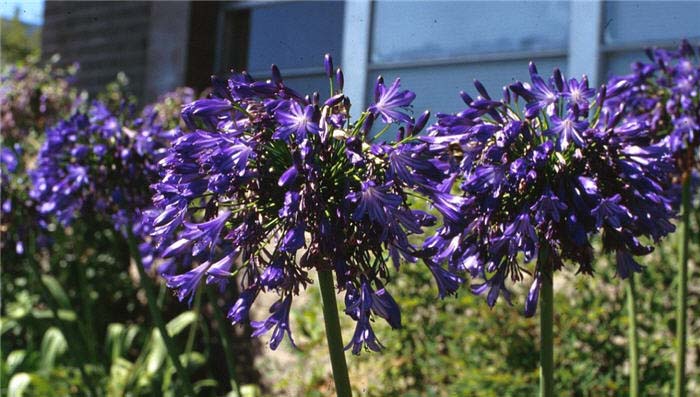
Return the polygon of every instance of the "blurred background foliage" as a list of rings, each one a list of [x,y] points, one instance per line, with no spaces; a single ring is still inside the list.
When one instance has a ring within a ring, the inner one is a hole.
[[[534,396],[538,394],[539,335],[537,318],[525,318],[521,312],[527,291],[524,287],[515,290],[513,306],[501,301],[491,310],[482,297],[473,296],[465,287],[456,298],[439,299],[429,271],[421,264],[404,263],[392,284],[391,293],[401,307],[403,328],[395,331],[382,321],[374,328],[385,349],[379,354],[363,353],[359,356],[349,356],[351,382],[357,395],[376,396]],[[598,256],[595,276],[575,275],[575,268],[566,268],[555,277],[555,353],[557,396],[628,396],[628,362],[627,331],[628,317],[624,281],[615,276],[614,258]],[[638,292],[638,324],[640,336],[640,382],[643,395],[664,396],[672,394],[674,349],[677,233],[658,245],[654,253],[640,260],[647,268],[637,278]],[[281,359],[279,353],[264,354],[259,369],[274,395],[324,396],[332,394],[332,379],[326,351],[322,317],[319,312],[320,296],[314,286],[308,299],[292,312],[292,321],[300,351],[286,350],[290,356]],[[688,395],[700,395],[700,288],[698,269],[700,254],[700,223],[696,217],[691,226],[695,239],[690,258],[688,369]],[[344,340],[349,340],[353,328],[348,320],[344,329]]]
[[[151,323],[125,241],[108,226],[90,217],[65,230],[51,230],[42,237],[51,240],[51,248],[33,249],[35,234],[26,243],[25,254],[18,255],[14,245],[3,245],[1,255],[2,273],[0,396],[178,396],[173,370],[161,339]],[[457,298],[439,300],[429,272],[422,264],[403,264],[391,291],[402,308],[404,329],[393,331],[384,323],[375,328],[386,349],[380,354],[348,355],[351,377],[357,396],[528,396],[537,394],[538,364],[538,320],[524,318],[521,312],[525,291],[517,291],[515,305],[511,307],[502,302],[493,309],[464,289]],[[583,396],[616,396],[627,394],[627,365],[625,288],[607,257],[598,258],[596,277],[576,276],[570,268],[556,278],[556,374],[560,395]],[[2,47],[3,75],[22,67],[27,77],[2,86],[3,147],[18,143],[24,148],[23,163],[30,168],[45,127],[70,114],[86,95],[69,87],[76,68],[58,68],[56,58],[44,64],[36,60],[38,38],[15,21],[3,21]],[[275,353],[249,337],[249,329],[228,327],[237,350],[237,375],[242,395],[325,396],[334,393],[317,289],[312,285],[291,315],[299,350],[285,345]],[[676,240],[674,235],[661,244],[653,255],[644,259],[647,269],[639,278],[638,299],[642,389],[645,395],[669,395],[672,388]],[[200,396],[225,395],[231,390],[211,304],[232,304],[234,296],[221,303],[201,299],[201,307],[188,310],[159,283],[159,301],[177,344],[186,348],[185,358]],[[696,239],[690,257],[689,395],[700,395],[700,284],[698,278],[700,227],[697,217],[693,225]],[[113,106],[135,104],[126,76],[120,74],[98,97]],[[171,98],[158,103],[163,114],[177,115],[180,103]],[[342,317],[346,341],[352,332],[351,322]],[[185,97],[192,92],[181,92],[174,97]]]
[[[36,211],[28,195],[29,181],[27,175],[44,138],[44,129],[89,104],[90,97],[72,86],[79,65],[63,65],[58,56],[41,62],[33,50],[23,52],[20,61],[8,63],[15,44],[5,42],[7,24],[3,22],[1,99],[2,121],[2,146],[12,151],[18,158],[17,170],[13,172],[3,163],[2,203],[11,203],[11,212],[4,209],[0,225],[2,240],[0,255],[2,295],[0,310],[0,396],[180,396],[173,366],[167,356],[163,340],[155,329],[146,308],[145,293],[139,289],[138,273],[129,256],[126,241],[98,214],[88,215],[68,228],[49,226],[40,232]],[[201,298],[199,306],[190,309],[178,301],[159,279],[159,305],[168,323],[169,332],[184,352],[182,360],[187,366],[199,396],[220,396],[232,391],[212,307],[226,302],[211,302]],[[244,397],[257,395],[258,375],[252,365],[252,358],[257,345],[240,331],[225,324],[237,347],[238,377]],[[120,74],[96,96],[111,108],[130,107],[137,111],[140,107],[130,89],[127,76]],[[192,89],[183,88],[160,98],[153,106],[168,129],[178,125],[181,104],[195,99]]]
[[[40,55],[41,30],[37,28],[21,22],[19,17],[20,9],[15,7],[15,12],[13,18],[3,18],[0,22],[2,33],[0,36],[0,42],[2,50],[2,54],[0,61],[1,66],[9,65],[24,60],[30,56],[36,57]]]

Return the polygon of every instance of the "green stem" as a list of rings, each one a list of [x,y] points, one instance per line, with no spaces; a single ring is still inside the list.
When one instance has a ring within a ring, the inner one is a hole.
[[[179,379],[185,389],[186,395],[193,397],[196,395],[193,387],[190,381],[188,373],[181,363],[180,358],[172,339],[168,333],[166,325],[156,304],[156,296],[153,285],[143,266],[136,239],[132,232],[130,227],[127,226],[128,239],[129,249],[133,258],[136,262],[136,266],[139,273],[140,281],[141,285],[145,292],[148,305],[152,318],[162,338],[169,356],[176,370]]]
[[[189,330],[188,336],[185,347],[185,353],[189,360],[189,358],[193,348],[197,329],[199,325],[200,310],[202,302],[202,291],[201,285],[196,288],[195,296],[194,309],[195,318]]]
[[[232,390],[235,392],[235,396],[240,396],[240,390],[236,378],[235,361],[233,349],[233,342],[230,334],[231,330],[227,326],[227,322],[217,301],[217,296],[211,287],[206,289],[213,308],[213,312],[218,329],[220,338],[226,361],[226,364],[229,375],[229,379]]]
[[[327,270],[318,271],[319,277],[319,284],[323,305],[323,310],[326,333],[333,375],[336,388],[336,395],[339,397],[349,397],[352,395],[344,352],[336,301],[333,277],[331,271]]]
[[[629,282],[627,286],[627,297],[629,322],[628,335],[630,371],[630,387],[629,397],[639,397],[639,360],[638,343],[636,300],[635,275],[631,274],[629,277]]]
[[[78,286],[82,312],[84,317],[82,323],[84,327],[85,338],[87,343],[86,345],[92,362],[97,362],[97,349],[95,345],[97,339],[94,327],[94,323],[92,313],[92,307],[89,286],[86,275],[87,267],[87,263],[83,263],[82,257],[85,252],[85,247],[79,242],[87,240],[77,238],[74,246],[76,258],[75,270],[78,280]]]
[[[553,360],[553,276],[548,259],[549,254],[548,248],[542,247],[538,259],[538,269],[540,269],[541,275],[540,320],[540,342],[541,346],[540,355],[540,397],[554,397]]]
[[[30,265],[36,277],[41,290],[41,294],[44,300],[51,311],[56,325],[61,331],[68,341],[69,347],[68,351],[74,360],[85,383],[89,391],[89,396],[101,396],[94,384],[85,367],[85,360],[81,359],[80,354],[75,348],[79,346],[83,350],[86,344],[83,338],[76,336],[76,333],[70,324],[66,324],[60,319],[58,305],[51,296],[49,289],[42,278],[42,272],[36,260],[35,252],[36,250],[36,245],[34,237],[30,235],[26,254]]]
[[[688,289],[687,285],[688,271],[688,250],[690,234],[689,227],[689,215],[691,210],[690,193],[690,177],[689,173],[685,173],[683,177],[681,211],[681,221],[678,271],[679,275],[677,296],[676,335],[677,354],[676,358],[674,392],[675,397],[686,397],[686,383],[685,364],[687,344],[687,301]]]

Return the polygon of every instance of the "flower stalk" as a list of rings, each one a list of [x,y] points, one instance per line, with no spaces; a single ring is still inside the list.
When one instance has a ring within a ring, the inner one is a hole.
[[[688,254],[690,233],[689,226],[689,217],[691,209],[690,186],[691,182],[690,173],[686,172],[682,178],[681,225],[679,239],[679,253],[678,272],[679,274],[677,296],[677,305],[676,340],[677,352],[675,370],[674,397],[686,397],[686,387],[685,362],[687,346],[687,302],[688,288],[687,284],[688,272]]]
[[[42,277],[42,271],[36,260],[36,243],[34,235],[28,235],[27,260],[40,288],[40,293],[42,297],[52,314],[56,324],[71,346],[75,341],[75,345],[80,347],[82,351],[78,351],[78,349],[68,349],[68,352],[78,365],[78,369],[84,382],[88,389],[88,397],[99,397],[101,394],[94,384],[94,380],[89,374],[86,368],[88,364],[80,359],[80,354],[86,353],[84,349],[88,344],[84,341],[85,334],[81,332],[77,335],[71,323],[62,321],[59,314],[59,308]]]
[[[629,395],[631,397],[639,397],[639,362],[638,339],[637,323],[636,314],[636,292],[634,274],[629,277],[627,288],[628,318],[629,317],[628,335],[630,372]]]
[[[327,340],[333,375],[336,388],[336,395],[339,397],[350,397],[352,393],[349,380],[347,365],[345,358],[338,314],[332,273],[327,270],[318,271],[319,279],[319,284],[323,305],[323,313]]]
[[[169,356],[175,368],[186,395],[194,397],[196,395],[193,387],[189,379],[189,374],[182,364],[172,339],[167,331],[166,325],[156,304],[156,296],[150,279],[143,266],[137,243],[136,238],[130,228],[126,226],[128,243],[131,256],[135,260],[140,279],[140,283],[146,294],[147,303],[153,320],[162,338]]]
[[[554,397],[554,387],[553,368],[554,366],[553,351],[553,275],[548,260],[549,254],[547,248],[541,247],[538,259],[538,267],[542,273],[541,282],[540,325],[540,397]]]
[[[237,376],[235,368],[235,361],[233,349],[233,342],[230,335],[230,330],[227,326],[227,322],[225,319],[217,300],[217,296],[212,286],[206,289],[206,290],[212,305],[212,311],[216,320],[220,339],[226,362],[227,369],[229,376],[229,382],[235,397],[242,395],[237,381]]]

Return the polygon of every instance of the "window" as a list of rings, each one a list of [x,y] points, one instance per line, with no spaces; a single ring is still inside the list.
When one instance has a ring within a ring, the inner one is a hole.
[[[638,61],[648,61],[644,48],[655,46],[673,48],[677,47],[682,38],[687,38],[696,44],[700,39],[700,2],[694,1],[634,2],[621,2],[609,1],[604,4],[604,23],[602,37],[606,76],[629,73],[631,63]]]
[[[326,52],[331,53],[338,64],[341,58],[344,6],[343,2],[299,2],[237,3],[223,5],[220,32],[218,70],[223,71],[233,68],[237,70],[245,69],[255,78],[261,80],[269,78],[271,63],[278,65],[286,82],[300,92],[309,93],[316,91],[325,94],[328,90],[323,68],[323,57]]]
[[[404,2],[380,1],[375,4],[373,16],[371,62],[376,63],[438,58],[443,59],[475,54],[514,52],[526,52],[559,49],[564,51],[568,43],[568,4],[564,2],[500,2],[484,1],[462,2],[449,1],[431,2]]]
[[[366,93],[371,97],[376,76],[382,74],[388,84],[400,75],[403,87],[417,93],[413,111],[417,114],[429,108],[434,112],[451,112],[466,108],[458,94],[461,89],[476,96],[472,81],[476,78],[482,82],[493,97],[501,97],[502,87],[516,80],[528,78],[528,60],[534,60],[543,74],[550,72],[555,65],[565,69],[568,42],[569,4],[555,1],[533,2],[497,2],[485,1],[463,2],[407,2],[379,1],[374,4],[372,15],[370,61]]]

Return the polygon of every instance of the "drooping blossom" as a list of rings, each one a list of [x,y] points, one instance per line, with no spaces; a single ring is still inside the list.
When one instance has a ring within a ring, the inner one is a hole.
[[[166,147],[174,137],[179,135],[178,118],[168,117],[167,109],[181,97],[189,98],[191,91],[183,90],[178,93],[165,95],[162,100],[146,107],[140,114],[133,112],[130,106],[122,106],[117,111],[109,109],[103,102],[95,101],[84,111],[77,110],[72,116],[48,128],[45,140],[39,151],[34,169],[30,171],[32,186],[30,193],[44,222],[56,221],[63,226],[71,225],[78,217],[95,217],[111,223],[121,233],[127,226],[141,241],[140,248],[144,266],[149,267],[153,262],[155,253],[152,245],[148,243],[152,219],[159,215],[152,210],[150,185],[159,179],[157,161],[164,157]],[[160,268],[168,268],[171,262],[163,262]]]
[[[460,94],[468,108],[456,114],[439,114],[437,123],[430,127],[428,136],[422,138],[430,147],[435,156],[452,169],[467,200],[425,244],[425,248],[432,251],[436,261],[446,261],[451,269],[468,271],[474,280],[473,293],[484,295],[492,307],[500,296],[510,302],[508,283],[530,279],[532,284],[525,302],[525,312],[529,317],[535,313],[543,275],[561,269],[564,263],[577,264],[579,272],[592,274],[594,253],[591,238],[601,232],[604,250],[615,253],[617,260],[617,274],[623,278],[642,270],[633,257],[649,253],[653,249],[642,242],[648,238],[657,240],[675,229],[669,220],[675,215],[663,181],[671,165],[671,155],[665,146],[650,143],[629,144],[622,134],[644,134],[645,130],[623,119],[618,111],[605,105],[616,100],[620,88],[593,90],[586,78],[565,80],[560,70],[555,70],[551,78],[540,77],[535,65],[530,64],[531,83],[517,82],[504,89],[502,100],[492,99],[480,83],[474,83],[480,96],[473,98],[464,92]]]
[[[182,300],[188,300],[203,282],[221,285],[240,281],[240,297],[232,306],[228,317],[234,324],[250,320],[249,312],[259,294],[272,292],[280,295],[266,319],[251,322],[256,337],[271,331],[270,348],[277,349],[284,335],[290,335],[289,312],[294,299],[311,281],[311,271],[333,271],[338,290],[345,293],[346,313],[358,323],[349,347],[356,354],[364,348],[378,351],[381,346],[372,330],[373,317],[383,317],[394,329],[401,326],[400,309],[389,293],[389,275],[400,268],[401,261],[416,262],[426,254],[411,242],[411,236],[421,234],[424,227],[436,223],[436,217],[410,207],[414,196],[424,197],[445,207],[459,206],[463,199],[450,197],[440,186],[449,174],[434,164],[427,145],[414,138],[427,122],[428,113],[414,121],[407,112],[415,94],[401,89],[398,79],[388,88],[379,79],[377,100],[355,120],[349,119],[350,100],[342,94],[344,79],[340,68],[333,74],[332,60],[326,56],[325,67],[328,78],[333,79],[335,92],[323,102],[318,93],[303,95],[288,87],[274,65],[270,81],[256,81],[246,73],[234,74],[227,80],[214,77],[211,97],[183,106],[182,116],[192,131],[176,139],[161,162],[162,179],[155,187],[154,201],[161,214],[153,222],[153,236],[161,242],[163,253],[181,264],[191,260],[195,267],[183,273],[168,276],[168,282]],[[434,263],[426,262],[438,281],[441,297],[454,292],[463,279]],[[378,141],[369,136],[375,121],[395,125],[400,142]]]
[[[55,56],[44,63],[34,58],[28,58],[20,65],[15,65],[4,68],[0,77],[0,131],[2,138],[0,177],[1,204],[0,209],[0,248],[2,255],[9,263],[13,263],[12,255],[25,255],[32,238],[38,245],[45,245],[49,240],[45,233],[39,233],[39,229],[44,225],[37,211],[37,205],[29,195],[31,184],[27,172],[37,153],[46,126],[51,125],[75,111],[83,103],[78,91],[72,85],[78,66],[72,65],[64,68],[56,66],[60,58]]]
[[[667,146],[672,153],[677,167],[674,173],[697,172],[700,168],[700,63],[698,59],[699,54],[687,40],[683,40],[677,50],[669,50],[657,48],[646,50],[651,63],[635,62],[632,66],[632,72],[626,75],[611,77],[608,86],[620,86],[620,95],[605,105],[621,113],[631,127],[622,132],[622,138],[634,145],[659,144]]]

